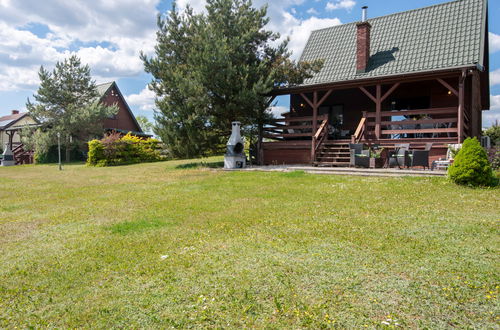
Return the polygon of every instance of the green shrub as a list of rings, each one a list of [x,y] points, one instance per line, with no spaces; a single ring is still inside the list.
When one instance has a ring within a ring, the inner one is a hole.
[[[496,179],[494,175],[485,150],[480,144],[477,138],[466,138],[461,149],[456,156],[453,163],[448,170],[448,176],[455,184],[474,186],[491,186],[495,184]]]
[[[88,143],[89,149],[87,161],[87,165],[94,166],[110,166],[131,164],[135,163],[159,161],[163,159],[159,150],[159,141],[152,138],[144,139],[128,134],[122,137],[118,132],[107,136],[100,140],[93,140]]]

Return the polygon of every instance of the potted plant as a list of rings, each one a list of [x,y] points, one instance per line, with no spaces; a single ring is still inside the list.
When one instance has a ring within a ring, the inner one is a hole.
[[[370,163],[369,167],[372,168],[382,168],[384,165],[384,160],[382,156],[384,149],[385,148],[370,148]]]

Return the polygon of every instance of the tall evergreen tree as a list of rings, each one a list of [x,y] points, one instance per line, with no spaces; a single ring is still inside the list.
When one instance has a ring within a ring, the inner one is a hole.
[[[41,153],[47,152],[49,148],[57,143],[57,133],[61,134],[62,141],[66,149],[66,161],[70,160],[70,150],[75,147],[82,148],[89,138],[103,134],[102,120],[116,114],[118,110],[117,106],[108,107],[99,102],[99,97],[95,82],[92,80],[89,65],[82,66],[80,59],[76,56],[72,56],[61,62],[57,62],[54,70],[50,72],[42,66],[39,71],[40,87],[34,96],[35,102],[27,101],[27,108],[31,115],[40,122],[41,126],[36,133],[32,134],[36,151]]]
[[[262,127],[271,116],[266,111],[271,103],[271,98],[267,96],[274,87],[298,84],[321,68],[322,62],[306,63],[297,63],[291,60],[287,47],[288,39],[274,47],[280,37],[279,34],[264,29],[268,22],[266,6],[259,9],[253,8],[251,0],[207,0],[206,14],[194,14],[189,6],[183,13],[178,12],[175,2],[167,18],[158,17],[158,24],[156,54],[152,58],[142,55],[146,71],[152,74],[154,78],[149,87],[157,94],[157,107],[160,111],[156,113],[157,128],[156,132],[169,147],[174,155],[180,157],[194,157],[218,151],[224,143],[231,127],[230,122],[238,119],[247,130],[247,134],[253,137],[251,142],[255,142]]]

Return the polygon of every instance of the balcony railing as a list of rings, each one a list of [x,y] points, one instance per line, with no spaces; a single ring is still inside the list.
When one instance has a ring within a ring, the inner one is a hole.
[[[457,108],[436,108],[412,110],[388,111],[382,111],[380,114],[381,119],[380,124],[380,139],[400,139],[409,138],[413,139],[436,138],[457,138],[458,130],[458,112]],[[354,142],[358,142],[362,140],[369,140],[376,139],[375,129],[377,125],[375,112],[363,112],[363,116],[351,140]],[[466,115],[464,125],[468,132],[468,124],[469,120]],[[394,117],[405,118],[405,119],[394,120]]]
[[[267,139],[280,140],[279,141],[312,138],[317,133],[312,131],[314,126],[318,129],[322,125],[323,121],[328,119],[328,115],[321,115],[317,117],[317,121],[316,125],[313,125],[313,118],[312,116],[296,117],[291,117],[280,119],[275,119],[269,124],[264,127],[264,132],[263,137]]]

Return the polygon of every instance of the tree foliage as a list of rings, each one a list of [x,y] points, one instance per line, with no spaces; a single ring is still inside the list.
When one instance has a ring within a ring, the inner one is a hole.
[[[160,136],[173,155],[179,157],[193,157],[217,152],[224,143],[230,131],[231,121],[238,120],[255,139],[257,128],[270,119],[270,114],[266,112],[272,102],[268,94],[276,87],[298,84],[322,67],[322,60],[311,63],[297,63],[291,60],[287,48],[288,40],[279,43],[279,34],[264,29],[268,22],[266,7],[254,8],[251,0],[207,0],[206,13],[196,15],[190,7],[181,13],[177,8],[175,2],[167,17],[158,16],[157,44],[153,58],[142,55],[146,71],[152,74],[154,78],[149,87],[157,94],[156,134]]]
[[[500,122],[497,121],[493,123],[493,125],[484,131],[483,135],[488,136],[490,137],[492,145],[495,146],[500,146]]]
[[[57,62],[54,69],[51,73],[42,66],[39,71],[40,86],[34,97],[35,101],[33,104],[28,98],[27,108],[31,116],[41,124],[37,131],[30,135],[29,144],[34,146],[37,153],[47,152],[52,145],[57,144],[57,133],[61,134],[61,141],[66,149],[66,160],[69,161],[69,151],[73,148],[81,148],[91,138],[103,134],[102,120],[117,113],[118,109],[116,106],[109,107],[104,105],[100,102],[95,82],[91,78],[90,69],[88,65],[83,66],[78,56],[72,56],[61,62]]]
[[[151,133],[153,130],[154,125],[149,120],[146,116],[141,115],[137,115],[139,116],[136,116],[136,119],[139,124],[139,125],[143,131],[143,132],[147,133]]]

